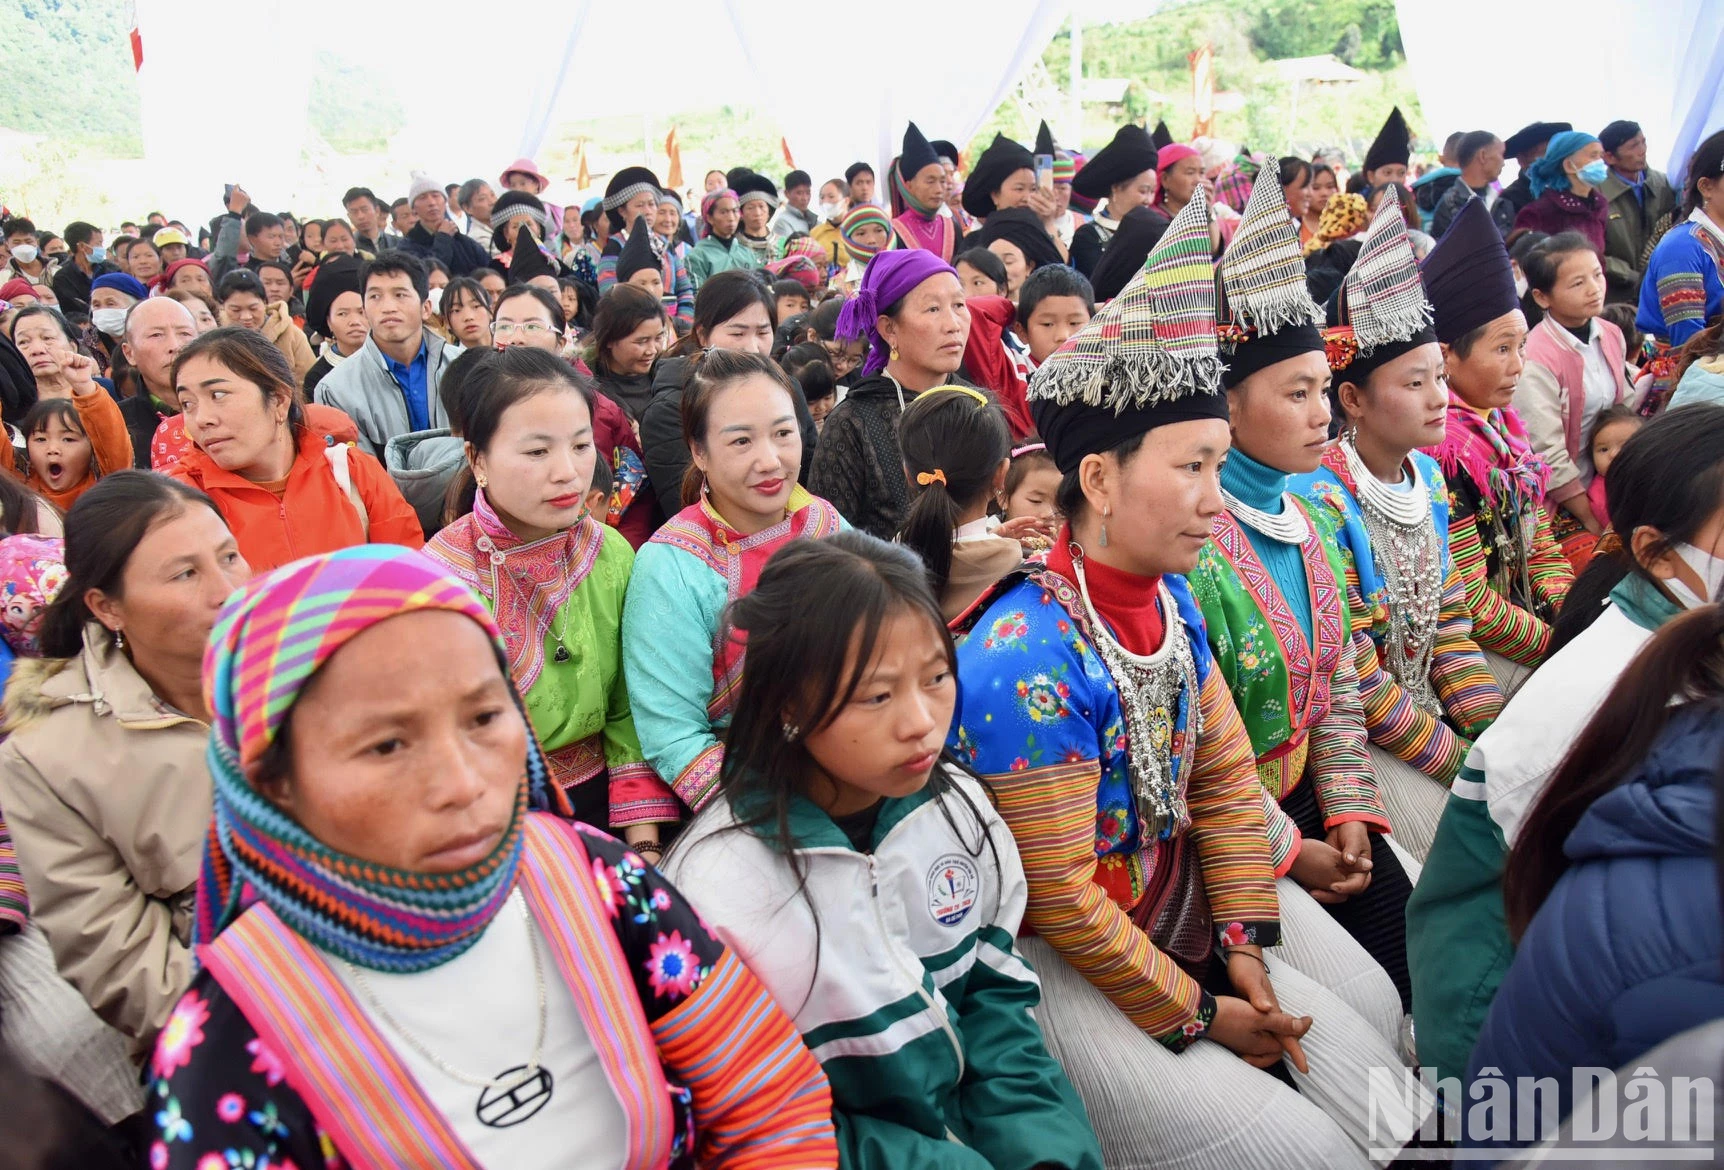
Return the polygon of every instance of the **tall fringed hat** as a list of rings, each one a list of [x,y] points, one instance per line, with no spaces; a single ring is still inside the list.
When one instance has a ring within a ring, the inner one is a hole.
[[[1307,291],[1305,270],[1298,237],[1279,183],[1261,182],[1253,186],[1240,223],[1219,265],[1220,291],[1217,313],[1217,332],[1226,369],[1222,382],[1231,389],[1255,372],[1304,353],[1324,352],[1325,344],[1319,326],[1324,316]]]
[[[1397,164],[1409,165],[1411,132],[1398,105],[1391,112],[1367,152],[1362,170],[1369,172],[1381,166]]]
[[[1469,199],[1423,262],[1422,277],[1432,305],[1435,339],[1449,345],[1477,329],[1520,308],[1510,259],[1483,199]]]
[[[1421,345],[1435,341],[1432,310],[1425,293],[1398,197],[1391,191],[1385,194],[1362,240],[1359,255],[1329,304],[1324,339],[1334,382],[1350,381],[1361,385],[1375,369]]]
[[[1210,214],[1205,200],[1193,200],[1173,219],[1136,278],[1034,373],[1027,396],[1039,431],[1062,474],[1076,468],[1087,454],[1104,452],[1156,427],[1189,420],[1228,417],[1215,331],[1215,274],[1210,252]]]

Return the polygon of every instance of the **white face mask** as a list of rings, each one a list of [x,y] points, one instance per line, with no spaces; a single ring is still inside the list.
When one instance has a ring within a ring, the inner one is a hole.
[[[830,220],[834,220],[838,218],[841,212],[841,204],[837,202],[824,202],[819,205],[819,212],[824,219]]]
[[[33,245],[22,245],[11,249],[11,254],[19,263],[28,264],[33,262],[37,259],[39,252],[38,247]]]
[[[1683,602],[1686,608],[1692,609],[1710,603],[1719,596],[1721,588],[1724,584],[1724,560],[1687,543],[1679,543],[1674,547],[1678,556],[1702,581],[1704,588],[1704,596],[1697,596],[1694,591],[1678,579],[1673,578],[1667,583]]]
[[[124,333],[127,310],[122,308],[104,308],[93,310],[90,315],[92,324],[101,332],[111,337],[118,338]]]

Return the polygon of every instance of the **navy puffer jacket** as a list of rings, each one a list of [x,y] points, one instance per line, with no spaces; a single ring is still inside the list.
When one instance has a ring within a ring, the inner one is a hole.
[[[1555,1077],[1560,1087],[1560,1114],[1540,1122],[1553,1125],[1572,1109],[1572,1069],[1579,1066],[1621,1068],[1678,1033],[1724,1015],[1724,941],[1715,850],[1715,787],[1724,759],[1724,713],[1717,704],[1697,704],[1675,713],[1635,773],[1585,812],[1564,846],[1571,864],[1529,926],[1492,1006],[1469,1063],[1469,1083],[1489,1069],[1514,1083],[1516,1077]],[[1467,1144],[1493,1144],[1469,1133]]]

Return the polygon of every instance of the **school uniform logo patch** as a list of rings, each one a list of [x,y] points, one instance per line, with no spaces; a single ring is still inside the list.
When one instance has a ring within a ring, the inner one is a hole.
[[[930,869],[927,878],[928,907],[933,918],[942,925],[954,926],[963,921],[975,903],[979,889],[979,875],[973,860],[965,855],[951,854],[939,858]]]

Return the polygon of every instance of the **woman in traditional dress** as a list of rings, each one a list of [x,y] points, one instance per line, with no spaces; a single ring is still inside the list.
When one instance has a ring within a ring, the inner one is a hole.
[[[1266,826],[1280,890],[1288,960],[1347,1000],[1392,1039],[1412,998],[1405,963],[1404,906],[1412,885],[1384,836],[1391,829],[1369,761],[1342,567],[1332,520],[1288,491],[1289,476],[1315,470],[1328,440],[1327,364],[1317,308],[1306,292],[1296,233],[1277,185],[1263,180],[1253,187],[1241,224],[1221,262],[1223,361],[1232,446],[1219,477],[1225,505],[1189,579],[1214,657],[1248,731],[1265,799]],[[1318,902],[1359,944],[1340,953],[1327,933],[1301,919],[1317,912]],[[1417,297],[1417,275],[1408,264],[1402,296]],[[1393,981],[1393,995],[1383,986],[1382,971]]]
[[[1436,461],[1416,448],[1442,442],[1448,398],[1441,353],[1403,229],[1381,216],[1337,297],[1327,338],[1333,379],[1331,392],[1342,422],[1339,442],[1325,450],[1319,470],[1293,478],[1294,489],[1332,521],[1346,574],[1347,598],[1371,763],[1397,841],[1422,862],[1428,851],[1449,790],[1473,740],[1501,710],[1502,695],[1472,637],[1473,620],[1466,588],[1449,550],[1449,493]]]
[[[1061,508],[1069,518],[1042,569],[1008,582],[978,604],[959,653],[960,708],[950,745],[959,760],[982,773],[1022,853],[1029,889],[1023,950],[1042,978],[1045,998],[1037,1013],[1052,1049],[1082,1097],[1110,1167],[1364,1166],[1363,1146],[1400,1147],[1424,1110],[1399,1108],[1367,1139],[1365,1070],[1400,1063],[1388,1041],[1343,1001],[1268,951],[1281,937],[1274,878],[1251,742],[1203,634],[1203,621],[1185,579],[1222,508],[1217,469],[1228,448],[1227,409],[1215,350],[1208,208],[1199,200],[1174,221],[1141,275],[1035,375],[1031,392],[1038,427],[1062,476]]]
[[[1421,266],[1448,377],[1450,395],[1445,439],[1425,452],[1436,458],[1450,487],[1450,550],[1463,578],[1474,621],[1473,636],[1504,693],[1543,659],[1553,619],[1572,580],[1572,569],[1552,535],[1542,504],[1550,471],[1533,450],[1523,424],[1511,404],[1522,369],[1527,328],[1503,241],[1482,201],[1469,201]]]
[[[901,153],[890,169],[890,198],[893,228],[902,247],[923,249],[935,253],[943,262],[952,263],[959,232],[951,217],[940,213],[946,197],[947,173],[940,157],[913,121],[908,126],[903,139]]]
[[[1092,199],[1106,199],[1105,210],[1098,208],[1090,220],[1075,230],[1070,247],[1071,265],[1087,278],[1092,276],[1108,243],[1119,229],[1121,220],[1128,211],[1151,204],[1156,191],[1157,150],[1147,131],[1135,124],[1128,124],[1117,131],[1112,141],[1084,165],[1073,178],[1072,187],[1076,194]]]
[[[488,610],[462,582],[419,552],[368,545],[295,562],[232,598],[212,635],[206,663],[216,813],[204,856],[196,928],[200,973],[176,1006],[153,1055],[154,1165],[192,1170],[214,1157],[228,1165],[516,1167],[719,1164],[741,1149],[765,1165],[834,1165],[829,1088],[790,1024],[735,954],[710,934],[676,891],[634,852],[598,831],[570,823],[511,681],[510,654]]]
[[[472,512],[442,530],[426,547],[498,613],[513,678],[546,751],[551,777],[569,796],[578,818],[596,826],[615,825],[637,849],[656,855],[657,823],[677,819],[675,797],[646,763],[633,722],[621,658],[622,609],[634,555],[624,536],[585,511],[595,458],[591,392],[555,354],[516,345],[474,370],[462,389],[469,408],[463,429],[468,461],[477,489]]]
[[[1650,415],[1662,406],[1675,386],[1680,352],[1686,343],[1724,312],[1724,129],[1706,138],[1690,158],[1682,213],[1686,218],[1666,232],[1649,258],[1640,291],[1635,327],[1654,340],[1655,354],[1646,367],[1651,379],[1640,409]]]
[[[682,400],[685,439],[693,459],[682,490],[686,504],[638,553],[624,610],[622,646],[635,723],[646,758],[672,786],[683,810],[700,810],[716,787],[725,751],[721,737],[733,710],[743,662],[743,645],[718,639],[724,607],[751,590],[772,553],[794,538],[827,536],[845,527],[835,508],[797,484],[803,446],[795,412],[796,387],[777,364],[757,353],[712,349],[695,358]]]

